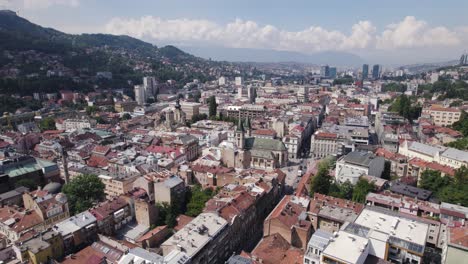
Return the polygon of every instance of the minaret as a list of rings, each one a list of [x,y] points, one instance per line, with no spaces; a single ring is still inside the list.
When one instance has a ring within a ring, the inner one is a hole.
[[[64,169],[64,174],[65,184],[68,184],[69,182],[69,176],[68,167],[67,158],[67,154],[64,149],[65,148],[61,147],[61,154],[62,162]]]

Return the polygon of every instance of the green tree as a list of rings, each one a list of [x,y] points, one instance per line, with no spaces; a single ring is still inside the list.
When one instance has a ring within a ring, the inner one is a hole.
[[[217,105],[215,96],[211,96],[208,98],[209,112],[209,116],[210,118],[213,117],[217,115]]]
[[[438,171],[430,170],[426,170],[421,174],[421,178],[419,183],[419,187],[424,189],[429,190],[435,193],[445,186],[449,185],[451,183],[451,179],[448,177],[442,177],[440,172]]]
[[[87,115],[91,115],[96,112],[97,112],[97,107],[95,106],[88,106],[87,105],[86,110]]]
[[[201,92],[199,91],[195,91],[193,94],[193,98],[195,102],[199,103],[200,101],[201,96]]]
[[[375,189],[375,186],[371,183],[368,181],[364,179],[359,179],[354,188],[353,194],[352,196],[352,200],[356,202],[363,203],[365,202],[367,194]]]
[[[210,189],[202,190],[201,186],[199,185],[195,185],[195,186],[191,188],[190,192],[188,193],[188,197],[187,210],[186,214],[190,216],[195,217],[199,215],[203,210],[205,206],[205,203],[210,199],[211,199],[214,194],[214,192]]]
[[[39,126],[42,131],[49,130],[56,130],[55,121],[53,117],[47,117],[43,119],[40,122]]]
[[[205,120],[209,118],[208,117],[206,114],[199,114],[197,115],[193,115],[191,119],[191,122],[194,123],[195,123],[201,120]]]
[[[314,193],[318,193],[328,195],[331,185],[331,178],[328,172],[328,168],[324,166],[319,166],[317,174],[314,176],[311,182],[310,187],[310,194],[312,197]]]
[[[20,180],[15,183],[15,188],[17,188],[21,186],[28,188],[29,190],[33,190],[37,189],[38,185],[35,181],[31,179],[25,178]]]
[[[335,197],[349,200],[352,199],[353,192],[354,190],[354,186],[348,181],[345,182],[341,184],[335,183],[331,183],[328,195],[331,196]]]
[[[129,113],[125,113],[123,114],[121,119],[123,120],[127,120],[131,119],[131,115]]]
[[[82,174],[72,179],[69,183],[64,185],[62,190],[67,196],[71,213],[72,215],[83,211],[88,209],[98,202],[102,200],[105,196],[104,190],[105,186],[100,179],[96,175],[90,174]]]

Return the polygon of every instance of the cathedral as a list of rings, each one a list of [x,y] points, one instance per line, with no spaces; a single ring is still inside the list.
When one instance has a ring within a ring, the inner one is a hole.
[[[286,166],[288,158],[288,154],[287,149],[282,141],[276,139],[258,138],[250,136],[252,131],[251,126],[250,119],[248,118],[243,121],[240,119],[235,131],[231,133],[230,141],[236,145],[237,149],[231,153],[227,150],[227,155],[223,155],[225,159],[225,164],[232,167],[241,168],[274,169]]]

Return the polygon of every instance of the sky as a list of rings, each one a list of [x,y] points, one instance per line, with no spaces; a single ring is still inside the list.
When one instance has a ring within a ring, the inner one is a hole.
[[[292,51],[309,54],[325,51],[349,52],[360,56],[366,61],[394,64],[433,62],[458,59],[462,53],[468,50],[468,1],[464,0],[425,1],[413,0],[378,1],[374,0],[281,0],[126,0],[0,0],[0,9],[6,8],[18,11],[20,15],[35,23],[70,33],[104,33],[129,35],[159,45],[172,44],[178,46],[210,46],[236,48],[247,48]]]

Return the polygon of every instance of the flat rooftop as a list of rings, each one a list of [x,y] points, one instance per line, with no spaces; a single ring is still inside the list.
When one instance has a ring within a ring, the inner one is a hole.
[[[420,245],[424,248],[428,231],[428,225],[423,223],[412,220],[393,214],[388,214],[383,210],[376,210],[368,208],[365,208],[357,218],[354,223],[368,228],[371,230],[375,230],[389,235],[395,238]]]
[[[346,263],[357,263],[363,254],[367,256],[367,252],[361,249],[368,246],[368,239],[366,238],[351,234],[344,231],[339,231],[333,239],[328,245],[323,252],[323,254],[342,261]]]
[[[203,248],[207,244],[218,235],[218,233],[222,231],[227,224],[226,220],[213,213],[202,213],[185,226],[179,231],[163,243],[161,247],[172,247],[181,249],[191,258]]]

